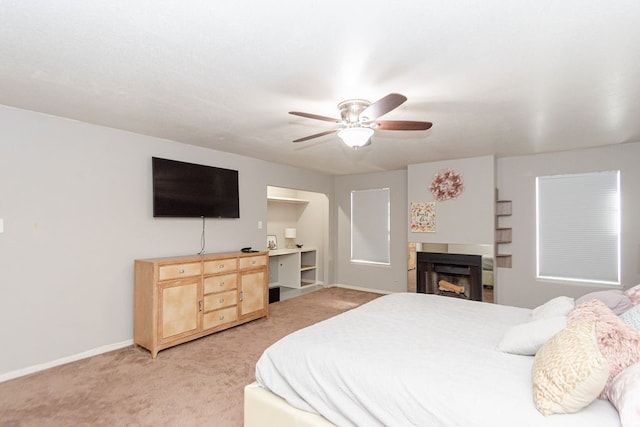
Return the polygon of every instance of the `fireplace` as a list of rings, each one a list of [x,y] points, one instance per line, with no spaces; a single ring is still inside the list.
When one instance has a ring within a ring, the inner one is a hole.
[[[467,299],[478,301],[482,301],[482,256],[461,254],[428,252],[417,252],[416,269],[416,289],[418,293],[427,293]]]

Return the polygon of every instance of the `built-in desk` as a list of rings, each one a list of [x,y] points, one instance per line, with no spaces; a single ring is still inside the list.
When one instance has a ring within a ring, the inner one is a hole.
[[[281,249],[269,251],[269,288],[277,287],[298,288],[311,285],[322,284],[317,278],[317,249],[312,247],[308,248],[304,248],[297,249]]]

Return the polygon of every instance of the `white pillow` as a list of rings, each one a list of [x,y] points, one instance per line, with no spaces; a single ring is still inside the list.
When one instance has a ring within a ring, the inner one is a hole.
[[[622,427],[635,427],[640,426],[640,362],[628,367],[615,377],[607,392],[607,397],[617,409],[619,413]]]
[[[548,317],[563,316],[567,316],[570,311],[575,307],[575,302],[574,298],[564,296],[560,296],[554,298],[543,304],[533,309],[531,313],[531,319],[538,319]]]
[[[499,350],[504,352],[522,355],[535,355],[539,348],[548,340],[567,326],[567,316],[556,316],[534,320],[513,326],[507,331],[498,345]]]

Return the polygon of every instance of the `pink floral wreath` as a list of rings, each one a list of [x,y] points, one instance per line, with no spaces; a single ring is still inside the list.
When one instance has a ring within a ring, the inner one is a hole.
[[[450,169],[445,169],[435,174],[432,182],[429,188],[436,200],[443,201],[456,198],[464,191],[464,183],[461,174],[455,172]]]

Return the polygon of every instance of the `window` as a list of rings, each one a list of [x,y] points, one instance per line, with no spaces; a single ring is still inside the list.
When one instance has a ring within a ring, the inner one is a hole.
[[[620,201],[619,188],[620,176],[619,171],[589,173],[538,177],[536,181],[537,210],[537,277],[570,281],[610,284],[620,284]]]
[[[351,261],[356,262],[386,264],[390,264],[390,192],[389,188],[351,191]]]

